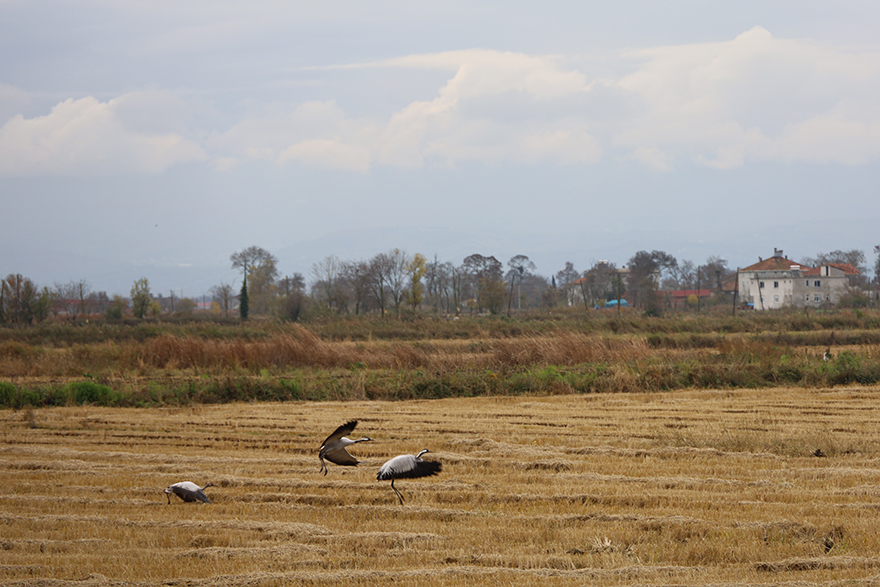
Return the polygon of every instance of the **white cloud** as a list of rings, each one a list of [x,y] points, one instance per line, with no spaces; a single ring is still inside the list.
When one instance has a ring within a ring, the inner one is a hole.
[[[198,144],[176,133],[158,133],[130,129],[122,123],[117,113],[118,103],[114,101],[103,103],[92,97],[75,100],[70,99],[56,105],[48,115],[27,119],[19,114],[0,127],[0,175],[10,176],[47,175],[106,175],[124,173],[157,173],[175,164],[204,160],[207,156]]]
[[[338,141],[323,139],[310,139],[291,145],[280,154],[277,161],[282,164],[295,160],[307,165],[317,167],[346,169],[356,171],[369,171],[371,156],[370,151],[363,146],[346,144]]]
[[[880,93],[880,55],[870,51],[826,46],[807,40],[778,39],[758,26],[729,41],[657,47],[618,54],[616,66],[603,68],[605,78],[592,80],[559,57],[476,49],[423,54],[327,68],[344,77],[346,70],[361,70],[356,83],[379,83],[369,72],[382,67],[384,76],[415,69],[448,72],[448,77],[427,88],[406,86],[410,101],[395,99],[395,109],[355,116],[343,106],[353,99],[327,84],[328,98],[297,101],[295,94],[289,100],[263,104],[254,96],[250,111],[225,130],[195,129],[205,112],[176,92],[158,89],[127,93],[105,103],[91,97],[62,102],[42,117],[13,116],[0,127],[0,175],[143,173],[158,172],[180,162],[209,160],[217,170],[230,169],[249,160],[364,172],[375,166],[411,168],[467,162],[537,164],[593,165],[608,155],[639,161],[650,169],[665,171],[684,159],[717,168],[739,167],[751,161],[805,161],[823,163],[862,164],[880,156],[880,120],[875,99]],[[0,86],[0,101],[18,109],[26,96]]]
[[[227,131],[212,135],[208,141],[208,147],[218,156],[214,164],[221,169],[227,169],[242,161],[251,160],[262,160],[283,165],[296,162],[312,166],[363,171],[369,168],[371,160],[371,151],[366,145],[375,131],[369,122],[349,119],[335,101],[325,102],[308,102],[292,108],[276,104],[253,113]]]
[[[845,51],[806,41],[778,39],[759,26],[728,42],[662,47],[630,53],[628,57],[644,60],[635,71],[612,82],[618,87],[640,97],[642,112],[613,131],[614,144],[630,150],[633,157],[655,167],[660,153],[666,161],[682,156],[717,168],[739,167],[749,160],[770,160],[857,163],[876,157],[880,149],[874,104],[880,88],[880,55],[867,51]]]

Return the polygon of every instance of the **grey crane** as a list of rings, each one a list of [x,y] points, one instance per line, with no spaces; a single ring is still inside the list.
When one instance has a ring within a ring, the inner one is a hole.
[[[211,503],[210,499],[204,494],[204,489],[215,485],[210,482],[203,487],[200,487],[193,482],[183,481],[172,485],[164,489],[164,494],[166,492],[169,506],[171,502],[170,494],[174,494],[181,498],[184,502],[191,502],[200,501],[206,503]]]
[[[346,447],[360,442],[373,441],[368,436],[353,440],[347,437],[354,429],[359,421],[353,420],[340,426],[329,436],[324,441],[319,451],[319,458],[321,462],[321,472],[326,475],[328,470],[325,459],[335,464],[343,466],[355,466],[361,462],[354,457],[347,451]]]
[[[402,506],[404,502],[404,498],[398,489],[393,486],[396,479],[418,478],[436,475],[441,471],[442,467],[441,463],[432,461],[426,461],[421,459],[422,455],[431,451],[427,449],[423,449],[416,455],[405,454],[394,457],[381,466],[377,475],[377,480],[382,481],[391,479],[391,487],[396,494]]]

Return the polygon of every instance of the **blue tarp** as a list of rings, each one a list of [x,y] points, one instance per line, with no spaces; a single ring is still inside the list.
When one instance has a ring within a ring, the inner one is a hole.
[[[604,303],[604,308],[614,308],[618,306],[618,302],[621,307],[629,307],[628,300],[622,299],[620,300],[609,300]],[[595,309],[599,309],[598,304]]]

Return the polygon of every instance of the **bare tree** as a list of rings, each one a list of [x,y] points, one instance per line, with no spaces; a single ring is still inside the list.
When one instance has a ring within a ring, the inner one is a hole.
[[[674,290],[694,289],[696,282],[696,268],[693,262],[689,260],[684,260],[670,267],[667,272],[667,276],[663,280],[661,284],[663,289]]]
[[[229,318],[229,311],[233,301],[236,297],[233,285],[221,282],[220,284],[212,287],[211,290],[212,295],[218,302],[220,307],[224,314],[224,317]]]
[[[341,282],[344,266],[343,262],[336,256],[331,255],[312,266],[312,274],[316,281],[313,289],[322,303],[326,305],[329,310],[340,310],[342,295]]]
[[[531,274],[536,268],[535,264],[525,255],[516,255],[508,261],[509,269],[506,276],[509,286],[509,290],[507,314],[510,317],[512,303],[515,289],[524,277]],[[520,309],[520,298],[517,294],[517,309]]]
[[[813,257],[806,257],[802,259],[801,263],[810,267],[815,267],[830,264],[844,264],[849,265],[858,271],[860,275],[849,275],[849,281],[850,285],[855,287],[864,285],[867,281],[866,273],[868,270],[866,263],[866,257],[863,251],[857,249],[847,250],[836,250],[829,253],[820,253]]]
[[[381,315],[385,317],[387,306],[387,287],[389,267],[391,262],[387,254],[383,253],[379,253],[369,260],[369,278],[367,282],[370,293]]]
[[[404,300],[406,290],[408,273],[408,267],[410,263],[410,257],[402,250],[395,248],[387,254],[388,263],[387,266],[387,288],[389,297],[394,307],[396,315],[399,316],[401,304]]]

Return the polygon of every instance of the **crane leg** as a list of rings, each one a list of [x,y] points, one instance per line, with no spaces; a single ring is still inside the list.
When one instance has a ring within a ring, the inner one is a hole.
[[[391,488],[393,489],[397,496],[399,500],[400,505],[404,505],[404,499],[401,493],[398,489],[394,487],[394,479],[392,479],[391,484]]]

